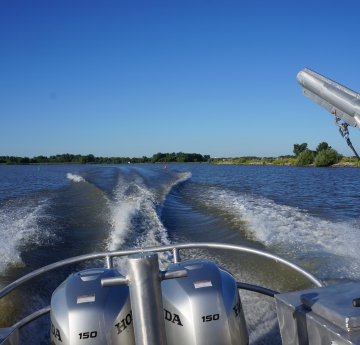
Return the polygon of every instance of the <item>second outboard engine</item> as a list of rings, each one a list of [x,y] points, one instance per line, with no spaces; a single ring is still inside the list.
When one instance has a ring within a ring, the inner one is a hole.
[[[215,263],[205,260],[190,260],[170,265],[168,270],[186,269],[188,273],[187,277],[178,279],[166,280],[162,282],[163,303],[165,320],[167,341],[168,345],[178,345],[182,344],[193,345],[236,345],[247,345],[249,341],[243,310],[235,279],[229,272],[219,267]]]
[[[68,279],[61,284],[52,295],[50,316],[51,324],[50,336],[52,345],[69,345],[84,344],[85,339],[87,345],[123,344],[126,345],[135,345],[129,290],[128,286],[118,286],[103,288],[101,285],[101,279],[120,276],[118,272],[113,269],[107,269],[94,269],[86,270],[70,275]]]

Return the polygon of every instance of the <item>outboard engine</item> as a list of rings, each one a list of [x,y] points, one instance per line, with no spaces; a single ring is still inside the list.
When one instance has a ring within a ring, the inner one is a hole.
[[[232,345],[247,345],[249,341],[243,310],[235,279],[229,272],[210,261],[204,260],[190,260],[170,265],[167,270],[187,269],[188,273],[187,277],[178,279],[164,280],[162,284],[163,303],[167,338],[168,345],[209,345],[213,344]]]
[[[91,269],[72,274],[56,289],[52,296],[50,316],[51,324],[50,336],[52,345],[65,345],[84,344],[84,338],[87,345],[95,344],[97,345],[114,344],[135,345],[131,306],[128,285],[102,288],[100,279],[121,276],[118,272],[113,269],[103,269]]]

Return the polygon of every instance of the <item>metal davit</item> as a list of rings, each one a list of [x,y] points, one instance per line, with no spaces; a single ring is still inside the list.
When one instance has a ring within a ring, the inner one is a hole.
[[[340,134],[346,141],[348,145],[353,151],[360,162],[360,156],[358,155],[349,138],[348,126],[358,127],[360,130],[360,94],[324,76],[308,68],[305,68],[297,74],[297,82],[302,86],[302,93],[307,97],[330,112],[334,117],[335,124],[339,129]]]

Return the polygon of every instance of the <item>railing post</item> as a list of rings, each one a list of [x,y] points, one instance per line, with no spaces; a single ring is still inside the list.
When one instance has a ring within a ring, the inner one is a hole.
[[[106,256],[106,265],[108,269],[112,269],[113,267],[113,258],[110,256]]]
[[[161,281],[167,279],[175,279],[187,276],[187,270],[183,269],[166,271],[159,271],[158,255],[155,253],[139,253],[128,257],[127,262],[128,273],[126,277],[104,278],[100,281],[103,287],[107,287],[127,284],[129,286],[135,339],[136,345],[167,345],[166,339],[164,315],[162,300]]]
[[[131,302],[134,327],[135,341],[137,345],[167,345],[166,339],[164,315],[162,300],[161,283],[159,273],[158,255],[155,253],[142,253],[129,256],[127,262]]]
[[[173,257],[174,263],[179,263],[181,261],[179,249],[177,248],[173,248]]]

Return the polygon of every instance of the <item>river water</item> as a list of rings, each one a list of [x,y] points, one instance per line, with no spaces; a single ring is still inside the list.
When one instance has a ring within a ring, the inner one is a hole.
[[[358,224],[360,216],[360,200],[359,169],[339,168],[311,168],[264,166],[243,166],[200,164],[170,164],[166,170],[159,164],[129,164],[125,165],[43,165],[39,171],[37,166],[0,166],[0,287],[4,287],[21,276],[41,267],[59,260],[91,252],[184,242],[219,242],[243,245],[275,253],[300,265],[328,284],[360,280],[360,230]],[[311,285],[306,279],[279,264],[252,255],[225,253],[219,251],[194,250],[182,253],[183,258],[207,257],[230,270],[238,281],[260,285],[283,292],[307,288]],[[71,272],[93,266],[102,266],[103,262],[93,262],[54,271],[20,287],[0,301],[0,327],[10,326],[28,314],[50,304],[51,293]],[[281,344],[273,299],[252,292],[240,291],[252,344]],[[24,344],[49,344],[47,316],[22,329],[21,336]],[[161,255],[161,265],[164,269],[171,258],[170,254]],[[124,260],[117,260],[116,266],[123,274],[125,270]]]

